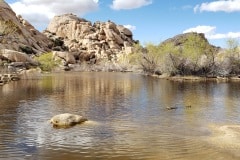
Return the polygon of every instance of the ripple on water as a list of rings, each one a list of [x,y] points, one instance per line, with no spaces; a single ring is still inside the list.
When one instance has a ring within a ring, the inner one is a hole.
[[[115,78],[112,73],[109,77],[90,73],[85,78],[83,74],[74,74],[74,76],[68,77],[63,75],[51,78],[46,81],[41,81],[36,88],[30,88],[35,85],[28,86],[28,92],[23,92],[27,95],[22,96],[13,92],[11,96],[16,98],[15,101],[0,98],[0,102],[6,105],[0,107],[0,159],[22,159],[50,159],[116,159],[173,160],[171,159],[182,160],[223,159],[234,160],[239,159],[240,155],[229,153],[225,149],[221,150],[211,143],[206,142],[212,134],[209,132],[207,123],[219,121],[235,123],[239,122],[239,96],[236,96],[239,91],[234,87],[223,92],[229,94],[233,91],[236,98],[224,99],[225,95],[221,95],[220,91],[227,89],[225,84],[223,88],[220,84],[212,84],[204,88],[201,84],[193,83],[195,84],[173,83],[144,77],[125,74],[118,74]],[[74,127],[66,129],[56,129],[51,126],[48,121],[54,115],[66,112],[80,114],[85,114],[90,121]],[[165,110],[166,106],[178,106],[176,110],[171,111]],[[192,108],[186,109],[184,108],[185,101],[192,104]],[[26,88],[25,84],[22,88]],[[32,92],[36,95],[32,96]]]

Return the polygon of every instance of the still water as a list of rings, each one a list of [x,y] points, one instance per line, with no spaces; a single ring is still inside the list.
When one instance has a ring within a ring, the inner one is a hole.
[[[228,147],[221,143],[215,144],[207,140],[214,135],[210,126],[215,125],[235,125],[240,124],[240,83],[193,82],[174,82],[128,73],[83,73],[61,73],[50,75],[45,75],[41,80],[21,80],[17,82],[13,82],[0,87],[0,160],[14,159],[18,160],[27,159],[41,160],[50,159],[66,160],[78,159],[85,160],[120,159],[126,160],[130,159],[169,160],[197,160],[208,159],[223,160],[227,159],[234,160],[240,159],[238,152],[240,148]],[[51,126],[48,121],[52,116],[67,112],[82,115],[88,118],[90,121],[84,124],[75,126],[68,129],[56,129]],[[167,111],[166,107],[177,107],[177,109]]]

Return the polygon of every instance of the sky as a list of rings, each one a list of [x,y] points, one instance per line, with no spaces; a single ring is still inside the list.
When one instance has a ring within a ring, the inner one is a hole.
[[[211,44],[222,47],[226,47],[226,41],[232,38],[236,39],[238,42],[240,39],[240,24],[239,20],[240,16],[240,0],[4,0],[10,5],[17,15],[22,15],[22,17],[30,22],[34,27],[40,31],[46,29],[50,21],[55,15],[59,15],[67,13],[73,13],[79,17],[87,19],[93,23],[96,21],[105,21],[110,20],[118,24],[120,24],[132,30],[135,40],[139,40],[142,44],[151,43],[158,44],[167,39],[179,34],[190,32],[204,33]]]

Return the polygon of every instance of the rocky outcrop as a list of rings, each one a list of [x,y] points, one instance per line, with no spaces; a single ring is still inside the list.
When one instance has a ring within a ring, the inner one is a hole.
[[[80,62],[80,63],[83,62],[88,62],[90,64],[94,64],[96,61],[96,55],[93,53],[89,53],[86,51],[71,52],[63,51],[65,52],[61,51],[54,51],[52,52],[53,54],[53,60],[59,60],[57,59],[63,60],[65,66],[67,66],[69,64],[74,64]]]
[[[16,16],[16,15],[10,7],[5,1],[1,0],[0,3],[0,49],[9,49],[13,50],[20,51],[30,54],[35,53],[40,53],[48,51],[52,43],[46,36],[35,29],[30,23],[25,20],[20,16]]]
[[[54,124],[53,125],[53,127],[70,127],[76,125],[76,124],[80,124],[86,121],[87,121],[87,119],[82,117],[83,116],[77,115],[76,115],[68,113],[63,113],[65,114],[60,114],[55,116],[50,119],[50,123]]]
[[[64,41],[64,45],[65,45],[69,52],[77,52],[81,53],[84,52],[90,54],[95,54],[97,58],[106,58],[110,60],[116,59],[118,56],[120,54],[128,52],[131,52],[134,42],[132,32],[128,29],[121,25],[118,25],[111,21],[105,22],[95,22],[93,25],[91,22],[72,14],[63,14],[65,15],[56,16],[54,17],[47,28],[43,33],[55,41],[60,39],[60,40]],[[55,50],[61,50],[62,44],[61,47]]]
[[[20,64],[21,63],[27,63],[31,65],[35,65],[35,66],[39,64],[31,58],[25,53],[12,50],[6,49],[1,49],[0,52],[0,59],[5,60],[9,61],[7,62],[13,62],[11,63],[17,62],[16,65]]]

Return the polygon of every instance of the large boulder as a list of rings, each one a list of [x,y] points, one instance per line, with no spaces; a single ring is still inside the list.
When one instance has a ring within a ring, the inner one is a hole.
[[[65,114],[60,114],[55,116],[50,119],[50,123],[53,124],[53,127],[69,127],[73,126],[77,124],[80,124],[86,121],[87,121],[87,119],[79,115],[76,115],[68,113],[63,113]]]
[[[35,61],[26,54],[25,53],[12,50],[6,49],[1,49],[0,52],[0,59],[7,60],[11,62],[19,62],[28,63],[32,65],[38,65],[38,62]]]
[[[70,52],[55,51],[53,51],[53,59],[56,60],[56,58],[60,58],[60,59],[64,60],[65,64],[75,64],[76,62],[76,60],[73,54]]]
[[[125,26],[119,25],[117,27],[120,32],[121,33],[129,37],[132,37],[133,35],[131,31],[127,28],[123,27]]]

